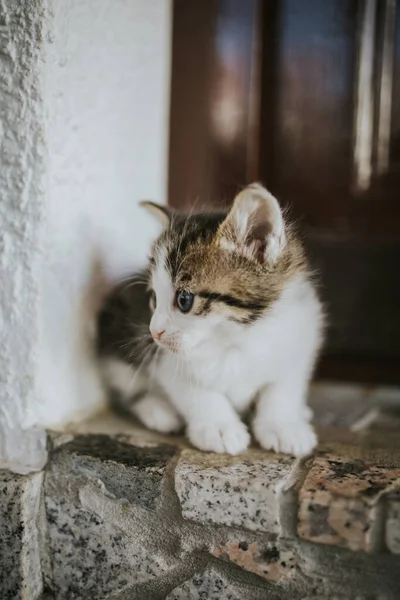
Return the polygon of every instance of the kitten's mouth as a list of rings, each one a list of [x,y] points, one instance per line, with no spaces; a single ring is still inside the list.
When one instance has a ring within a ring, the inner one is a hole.
[[[179,346],[176,344],[172,343],[168,343],[163,346],[167,351],[168,351],[174,354],[178,354],[179,352]]]

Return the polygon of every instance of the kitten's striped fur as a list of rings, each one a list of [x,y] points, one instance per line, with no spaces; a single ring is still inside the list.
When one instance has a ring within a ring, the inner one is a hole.
[[[156,264],[154,257],[161,248],[166,249],[166,262],[176,289],[182,289],[195,293],[197,300],[194,310],[195,315],[204,315],[213,310],[223,310],[227,317],[240,323],[249,324],[264,314],[277,299],[288,280],[298,272],[307,272],[307,263],[302,246],[298,238],[291,230],[287,228],[287,242],[283,252],[275,263],[265,263],[255,260],[236,249],[228,250],[221,242],[221,227],[227,215],[226,213],[208,214],[201,213],[187,216],[181,215],[172,215],[169,226],[157,242],[153,251],[152,265]]]

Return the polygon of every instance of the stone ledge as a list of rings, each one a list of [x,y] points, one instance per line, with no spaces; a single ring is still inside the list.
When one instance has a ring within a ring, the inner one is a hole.
[[[299,494],[299,517],[298,532],[301,537],[313,542],[343,546],[356,551],[380,550],[381,506],[384,497],[394,490],[400,490],[400,467],[386,464],[377,464],[359,459],[352,459],[328,452],[321,452],[315,458]],[[395,529],[395,523],[389,530]]]
[[[291,476],[295,462],[293,458],[269,453],[258,450],[253,450],[238,457],[230,457],[204,453],[192,450],[183,450],[175,470],[175,485],[180,501],[183,517],[197,522],[222,524],[235,527],[241,527],[253,531],[265,532],[272,536],[278,536],[281,530],[280,519],[280,503],[283,490],[290,486]]]
[[[4,471],[0,471],[0,596],[1,600],[19,599],[24,600],[35,600],[41,595],[43,587],[40,560],[38,523],[43,473],[38,473],[27,476],[17,475]]]
[[[269,597],[282,600],[327,597],[334,590],[337,597],[350,598],[345,590],[352,589],[358,597],[363,575],[369,572],[370,588],[394,590],[400,595],[400,582],[393,565],[385,554],[369,556],[365,523],[375,518],[374,508],[390,491],[390,503],[398,501],[392,490],[399,484],[396,465],[380,468],[370,459],[352,459],[354,452],[365,453],[352,434],[353,446],[342,444],[340,453],[322,447],[313,459],[302,463],[303,480],[298,481],[299,461],[254,449],[239,457],[206,454],[186,447],[184,442],[165,444],[165,440],[151,441],[135,435],[112,436],[73,434],[55,440],[46,474],[45,492],[50,548],[53,559],[52,583],[56,598],[109,598],[117,600],[133,597],[147,599],[211,598],[250,599]],[[317,511],[308,507],[323,503],[313,490],[318,488],[326,502],[321,520],[327,528],[331,521],[329,508],[344,512],[333,524],[349,519],[350,525],[341,537],[337,530],[331,539],[313,534],[318,523],[309,520]],[[282,526],[286,510],[299,516],[297,524],[299,535]],[[332,557],[328,547],[335,548],[334,563],[340,566],[340,576],[329,567],[324,557]],[[394,509],[386,512],[393,532],[398,519]],[[365,513],[355,512],[353,501],[365,503]],[[351,505],[337,503],[341,498],[347,499]],[[354,555],[354,561],[350,560],[348,552]]]
[[[400,461],[398,428],[391,426],[393,436],[376,424],[370,430],[357,433],[334,428],[321,430],[322,442],[315,456],[304,462],[254,449],[238,457],[207,454],[191,449],[183,438],[159,436],[134,425],[119,424],[108,414],[103,421],[82,426],[49,437],[49,459],[42,488],[43,514],[41,541],[37,536],[42,475],[27,477],[4,475],[8,498],[12,496],[16,527],[24,531],[23,541],[9,533],[1,562],[15,576],[4,580],[1,600],[39,599],[42,591],[38,546],[40,541],[45,588],[53,600],[150,600],[195,598],[255,600],[267,598],[280,600],[344,598],[396,600],[400,597],[400,524],[399,496]],[[29,595],[22,586],[29,581]],[[23,568],[12,570],[12,565],[21,564]],[[6,520],[6,533],[11,531]]]
[[[387,501],[387,517],[385,531],[385,540],[388,550],[394,554],[400,554],[400,491],[389,494],[386,499]]]
[[[247,579],[240,574],[224,570],[216,563],[210,562],[206,569],[197,573],[191,578],[175,588],[166,596],[165,600],[200,600],[204,599],[211,600],[240,600],[247,598],[254,600],[263,600],[266,598],[267,590],[256,582]]]
[[[179,547],[179,537],[168,530],[168,522],[163,522],[160,515],[167,468],[176,450],[172,445],[133,445],[124,438],[101,435],[79,435],[54,449],[45,476],[45,504],[48,527],[48,541],[52,564],[52,572],[48,578],[52,583],[56,598],[83,597],[106,598],[129,585],[137,585],[161,577],[180,564],[174,556],[172,550]],[[172,505],[170,519],[174,518]]]

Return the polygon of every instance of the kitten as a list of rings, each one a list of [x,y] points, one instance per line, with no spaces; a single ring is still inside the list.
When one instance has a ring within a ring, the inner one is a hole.
[[[121,284],[112,292],[99,318],[98,342],[108,386],[131,401],[131,410],[147,427],[166,433],[177,431],[185,425],[188,438],[194,446],[202,450],[238,454],[248,447],[251,435],[240,417],[255,400],[255,413],[252,428],[255,437],[263,448],[300,456],[308,454],[316,445],[316,436],[310,423],[311,413],[306,404],[308,385],[322,339],[323,316],[301,243],[283,217],[277,200],[259,184],[253,184],[238,194],[229,213],[181,215],[151,203],[143,203],[163,220],[164,231],[154,245],[147,274]]]

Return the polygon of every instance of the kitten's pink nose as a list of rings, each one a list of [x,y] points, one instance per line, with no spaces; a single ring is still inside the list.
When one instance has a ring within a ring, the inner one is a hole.
[[[165,330],[161,330],[161,331],[154,332],[153,335],[155,339],[160,340],[161,340],[161,338],[165,332]]]

